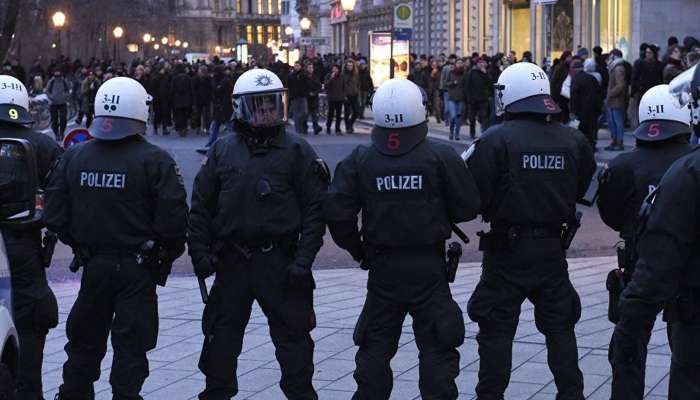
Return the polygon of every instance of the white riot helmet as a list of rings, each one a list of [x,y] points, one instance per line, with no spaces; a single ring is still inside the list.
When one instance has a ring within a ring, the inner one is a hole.
[[[242,74],[235,83],[233,91],[233,119],[253,129],[281,126],[287,122],[288,94],[281,81],[275,73],[265,69],[251,69]]]
[[[687,105],[683,106],[672,96],[669,90],[669,85],[664,84],[655,86],[648,90],[641,99],[639,105],[639,118],[640,124],[634,133],[636,138],[643,141],[661,141],[680,134],[688,134],[690,131],[691,113],[690,109]]]
[[[101,85],[97,92],[94,106],[95,118],[90,128],[90,133],[95,139],[110,140],[118,140],[126,137],[145,133],[151,97],[140,83],[132,78],[122,77],[117,77],[108,80]]]
[[[408,152],[425,138],[428,132],[425,93],[414,83],[406,79],[398,78],[385,81],[374,94],[371,100],[371,107],[375,125],[372,131],[372,141],[379,150],[387,154],[402,154]]]
[[[680,74],[669,83],[669,91],[678,102],[682,105],[689,105],[692,117],[692,127],[696,136],[700,136],[700,68],[696,65]]]
[[[507,67],[501,74],[495,86],[495,94],[496,114],[500,116],[505,112],[515,113],[557,114],[561,111],[550,94],[550,83],[547,74],[537,65],[527,62],[520,62]]]
[[[26,87],[17,79],[8,75],[0,75],[0,120],[12,123],[21,124],[31,124],[33,121],[29,113],[29,97]]]

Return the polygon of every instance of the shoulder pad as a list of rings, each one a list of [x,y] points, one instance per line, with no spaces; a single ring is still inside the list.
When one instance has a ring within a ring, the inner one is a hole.
[[[316,158],[314,161],[314,165],[317,172],[326,184],[330,184],[331,180],[331,174],[329,168],[324,160],[320,158]]]
[[[468,162],[468,161],[473,154],[476,149],[477,144],[478,144],[480,139],[476,139],[461,155],[461,157],[465,163]]]

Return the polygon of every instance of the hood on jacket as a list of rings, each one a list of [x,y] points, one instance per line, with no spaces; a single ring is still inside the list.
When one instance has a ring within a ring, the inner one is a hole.
[[[597,66],[594,58],[589,58],[585,60],[583,67],[584,72],[588,74],[593,76],[598,82],[600,85],[602,82],[602,78],[601,74],[597,72]]]

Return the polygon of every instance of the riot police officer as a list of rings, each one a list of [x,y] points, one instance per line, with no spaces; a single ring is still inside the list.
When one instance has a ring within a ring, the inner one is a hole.
[[[619,318],[611,342],[611,362],[615,375],[638,377],[643,383],[643,376],[646,347],[657,315],[664,305],[666,314],[674,314],[671,331],[673,343],[668,397],[673,400],[700,399],[700,299],[700,242],[698,235],[700,216],[700,153],[696,146],[692,152],[674,162],[660,181],[658,188],[643,202],[639,223],[640,237],[636,248],[638,256],[631,282],[626,287],[619,302]],[[687,74],[681,74],[670,83],[671,88],[685,88],[679,95],[684,105],[690,99],[695,133],[700,133],[697,116],[700,87],[700,68]],[[628,382],[622,379],[613,379],[612,395],[633,389],[637,399],[643,395],[643,387],[633,388],[627,387]],[[666,130],[675,122],[663,122]],[[689,123],[692,114],[686,109]]]
[[[4,238],[12,276],[11,284],[13,295],[13,315],[19,338],[19,360],[17,380],[17,400],[36,400],[43,399],[42,383],[42,365],[44,344],[48,331],[58,324],[58,309],[56,299],[48,284],[45,271],[51,258],[45,259],[42,249],[41,230],[42,226],[40,221],[16,227],[5,226],[1,229]],[[46,186],[45,178],[54,164],[64,151],[51,138],[26,127],[33,122],[28,112],[29,104],[27,90],[21,82],[13,77],[2,74],[0,78],[0,137],[25,139],[33,146],[37,161],[38,184],[42,189]],[[24,179],[21,171],[7,170],[11,167],[0,160],[0,177],[4,180]]]
[[[617,156],[600,175],[598,206],[603,221],[609,226],[619,232],[625,243],[624,247],[619,249],[619,268],[610,272],[607,281],[607,286],[610,293],[609,316],[612,322],[617,322],[617,302],[620,293],[631,277],[636,259],[635,249],[637,221],[640,207],[645,197],[655,190],[664,173],[674,161],[690,152],[689,140],[690,130],[690,114],[687,107],[681,108],[669,92],[668,85],[658,85],[648,90],[640,100],[639,115],[640,125],[634,133],[637,141],[637,147],[634,151]],[[641,399],[644,393],[644,371],[637,371],[637,375],[622,375],[613,367],[613,382],[622,381],[626,384],[615,384],[617,391],[613,393],[613,399]]]
[[[318,399],[312,384],[314,344],[309,332],[315,327],[315,315],[313,311],[313,290],[315,286],[311,270],[313,261],[321,245],[325,227],[322,216],[321,201],[329,180],[327,168],[308,143],[299,137],[285,131],[288,99],[286,90],[277,76],[268,70],[252,69],[241,75],[234,86],[233,95],[235,134],[220,139],[212,145],[195,179],[192,198],[189,250],[196,274],[200,279],[216,273],[215,281],[203,314],[203,332],[205,336],[199,367],[206,377],[206,389],[198,395],[200,399],[231,399],[238,391],[236,368],[253,301],[257,301],[268,318],[271,334],[282,373],[280,387],[289,399]]]
[[[689,110],[680,108],[670,94],[667,85],[658,85],[647,91],[640,101],[639,113],[640,125],[634,132],[637,143],[636,150],[618,156],[604,169],[599,178],[599,196],[597,202],[601,217],[606,224],[620,233],[620,237],[625,240],[626,248],[631,251],[638,212],[644,198],[654,190],[670,165],[679,158],[690,152],[689,141]]]
[[[504,115],[504,122],[491,128],[463,155],[475,178],[481,197],[481,213],[485,221],[490,223],[490,233],[480,233],[479,247],[484,253],[481,279],[468,303],[469,317],[479,324],[478,342],[480,358],[479,381],[475,390],[479,399],[502,399],[510,378],[512,355],[512,343],[518,324],[521,305],[526,298],[534,304],[536,326],[546,339],[548,362],[558,390],[557,399],[583,399],[583,378],[579,368],[574,326],[580,317],[580,300],[568,277],[566,251],[579,224],[580,214],[576,215],[576,202],[583,197],[596,168],[593,152],[581,132],[552,121],[550,117],[560,111],[551,97],[548,77],[538,66],[528,63],[517,63],[504,70],[495,86],[497,113]]]
[[[95,104],[95,119],[90,129],[93,140],[70,147],[61,160],[46,190],[45,220],[48,227],[58,233],[61,240],[72,247],[83,270],[79,295],[69,314],[66,327],[68,342],[65,347],[68,357],[63,369],[63,379],[58,398],[70,400],[94,397],[93,383],[100,377],[100,363],[105,355],[108,336],[110,332],[114,351],[110,380],[114,399],[140,399],[139,393],[149,372],[146,352],[155,347],[158,333],[158,308],[155,283],[163,284],[173,260],[184,252],[187,224],[186,192],[177,166],[169,153],[144,140],[150,97],[138,82],[130,78],[118,77],[108,81],[98,89]]]
[[[353,340],[357,346],[355,378],[358,387],[353,399],[388,399],[394,383],[390,363],[397,350],[404,320],[407,314],[411,314],[420,360],[419,388],[423,398],[440,399],[457,399],[458,392],[454,381],[459,372],[459,353],[457,349],[464,341],[464,323],[461,310],[452,297],[448,283],[445,255],[445,242],[451,235],[451,224],[475,218],[479,205],[479,197],[472,176],[456,152],[450,146],[426,138],[428,131],[424,98],[418,86],[405,79],[393,79],[382,84],[373,97],[372,108],[375,124],[371,134],[372,145],[360,145],[338,165],[324,207],[324,214],[334,241],[349,252],[369,273],[367,298],[353,334]],[[362,214],[362,229],[358,230],[357,223],[360,210]]]

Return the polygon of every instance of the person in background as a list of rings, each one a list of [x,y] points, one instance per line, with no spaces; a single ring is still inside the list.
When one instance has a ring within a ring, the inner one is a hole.
[[[319,109],[319,93],[322,89],[322,85],[320,80],[314,72],[314,64],[311,62],[306,62],[305,71],[308,77],[308,81],[309,91],[307,99],[309,116],[312,122],[314,134],[316,135],[323,130],[319,123],[319,117],[318,113]]]
[[[326,120],[326,133],[330,135],[331,133],[331,126],[335,117],[335,132],[338,136],[342,134],[341,127],[341,115],[342,107],[345,101],[345,97],[343,81],[340,71],[340,67],[334,64],[331,68],[331,71],[325,82],[325,88],[327,96],[328,106],[328,112]]]
[[[360,114],[359,118],[364,120],[364,113],[369,104],[369,98],[374,90],[374,86],[369,69],[367,63],[365,59],[360,59],[358,66],[359,81],[360,87]]]
[[[663,83],[668,83],[674,78],[678,75],[683,72],[682,53],[681,48],[676,44],[669,48],[665,66],[662,75]]]
[[[448,90],[448,102],[447,102],[449,113],[450,130],[449,139],[459,141],[460,139],[460,132],[462,121],[462,116],[465,110],[466,76],[464,63],[461,59],[456,61],[454,68],[449,73],[446,82],[446,86]]]
[[[308,100],[310,89],[308,74],[303,69],[301,63],[298,61],[294,63],[294,69],[288,79],[289,102],[290,100],[289,110],[293,119],[296,133],[299,134],[307,134],[307,125],[309,109],[308,108]]]
[[[342,74],[343,85],[343,89],[345,97],[344,112],[344,116],[346,131],[348,133],[354,133],[354,123],[360,114],[359,95],[360,90],[359,81],[359,77],[356,64],[352,59],[348,59],[345,63],[345,68]]]
[[[618,49],[613,49],[610,53],[608,59],[608,67],[610,72],[610,76],[607,93],[607,121],[612,140],[610,145],[605,148],[605,150],[614,151],[620,151],[624,150],[624,123],[625,101],[627,90],[626,71],[623,63],[622,52]]]
[[[469,126],[470,136],[473,140],[476,135],[476,121],[478,117],[481,133],[485,132],[489,126],[489,100],[493,92],[492,86],[492,82],[487,70],[488,64],[488,59],[483,57],[477,58],[476,67],[470,70],[467,77],[467,83],[465,87],[466,92],[464,97],[469,99]]]
[[[193,128],[196,129],[198,134],[208,134],[211,118],[211,109],[213,93],[213,85],[211,76],[206,65],[200,65],[197,71],[197,75],[192,79],[194,96],[193,121]]]
[[[592,58],[588,58],[582,63],[580,59],[575,59],[572,63],[571,68],[574,72],[571,87],[571,99],[570,104],[572,114],[576,115],[580,122],[578,128],[584,135],[595,153],[597,143],[598,121],[601,111],[603,103],[603,98],[601,86],[602,82],[602,78],[596,70],[596,61]]]
[[[70,88],[69,84],[65,78],[61,69],[57,68],[53,72],[53,77],[47,82],[46,93],[50,103],[51,125],[56,140],[62,142],[67,123],[67,103],[69,99],[70,92]]]
[[[88,129],[91,125],[94,117],[94,107],[96,95],[101,83],[96,77],[95,73],[92,71],[87,71],[87,78],[82,82],[80,90],[81,96],[81,110],[86,118],[86,126]]]

